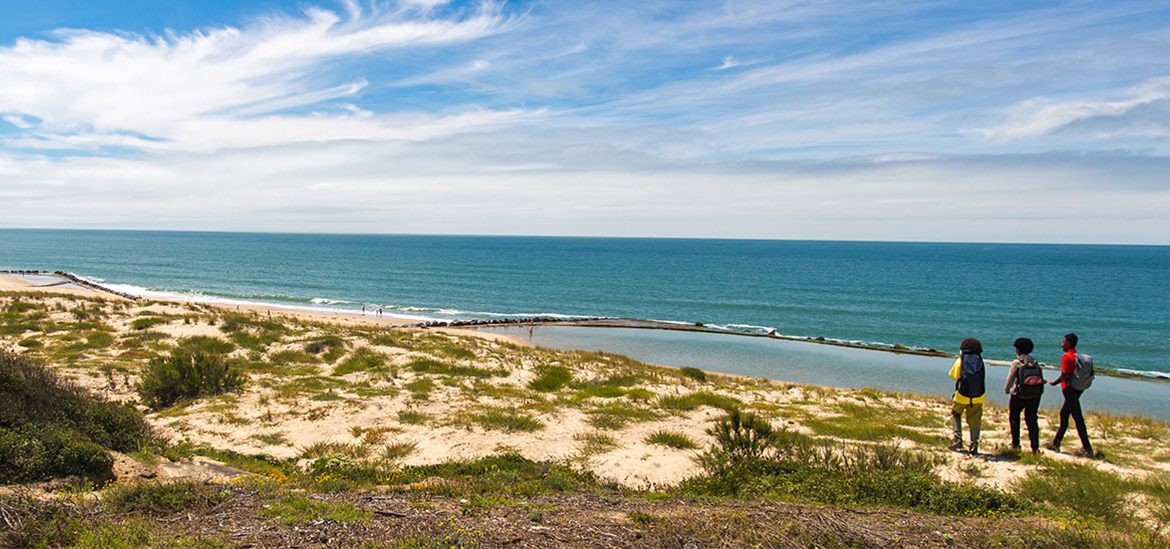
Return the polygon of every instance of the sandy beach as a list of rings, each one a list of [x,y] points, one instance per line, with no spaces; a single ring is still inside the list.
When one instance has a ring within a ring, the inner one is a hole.
[[[1004,488],[1031,466],[1015,461],[980,458],[946,452],[948,404],[941,399],[871,390],[842,390],[706,372],[700,380],[677,369],[647,365],[612,355],[539,349],[507,337],[470,330],[402,328],[415,320],[262,307],[183,302],[131,301],[87,288],[38,287],[19,277],[0,276],[0,302],[31,299],[55,322],[100,318],[101,324],[82,335],[109,342],[80,353],[54,352],[79,336],[58,332],[5,338],[3,344],[60,365],[74,380],[113,399],[136,402],[135,384],[148,358],[195,339],[213,339],[232,349],[227,356],[246,364],[249,380],[243,392],[204,399],[148,414],[149,420],[167,436],[228,450],[286,458],[304,456],[314,448],[333,446],[389,453],[405,465],[435,463],[515,451],[533,460],[570,461],[604,478],[632,487],[671,485],[699,472],[695,450],[666,448],[648,442],[656,432],[679,434],[701,449],[712,441],[707,428],[726,412],[721,408],[732,402],[798,432],[837,439],[845,444],[882,442],[939,453],[947,463],[939,468],[944,477]],[[1158,459],[1166,450],[1120,426],[1130,423],[1108,415],[1094,415],[1093,434],[1126,460],[1099,466],[1126,476],[1170,471],[1170,463]],[[1006,410],[994,408],[986,413],[983,447],[992,452],[1007,446]],[[574,381],[550,392],[532,389],[553,368],[564,368]],[[329,341],[328,352],[310,352],[313,343]],[[875,437],[865,422],[875,422],[886,435]],[[1053,417],[1041,417],[1042,430],[1051,433]]]

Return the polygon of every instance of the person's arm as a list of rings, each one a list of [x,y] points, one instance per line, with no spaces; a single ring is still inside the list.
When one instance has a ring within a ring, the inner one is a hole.
[[[1059,384],[1067,379],[1071,379],[1072,375],[1075,371],[1075,360],[1066,355],[1061,358],[1061,372],[1059,376],[1050,383],[1050,385],[1055,386]]]
[[[1005,382],[1004,390],[1005,394],[1011,394],[1011,389],[1017,373],[1017,371],[1020,366],[1019,360],[1014,360],[1011,364],[1008,375]]]

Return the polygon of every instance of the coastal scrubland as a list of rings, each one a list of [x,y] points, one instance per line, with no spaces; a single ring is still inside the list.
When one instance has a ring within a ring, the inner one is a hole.
[[[489,334],[333,322],[299,315],[244,312],[202,304],[128,300],[92,295],[0,291],[0,435],[6,442],[0,452],[0,527],[4,545],[106,547],[353,546],[359,547],[592,546],[981,546],[985,547],[1162,546],[1170,542],[1170,427],[1150,418],[1090,413],[1089,424],[1101,455],[1090,461],[1063,454],[1021,455],[1008,448],[1006,410],[991,408],[985,415],[984,456],[949,453],[947,404],[936,398],[866,389],[844,390],[654,366],[606,353],[551,351]],[[1056,418],[1051,410],[1040,421],[1047,433]]]

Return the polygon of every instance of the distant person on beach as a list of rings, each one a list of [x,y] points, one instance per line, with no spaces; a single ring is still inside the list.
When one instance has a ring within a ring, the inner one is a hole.
[[[965,414],[970,434],[970,453],[978,455],[978,446],[980,437],[983,406],[985,399],[985,366],[981,356],[982,348],[980,341],[972,337],[962,340],[960,347],[960,354],[950,371],[950,377],[956,381],[952,407],[953,441],[949,448],[958,452],[963,449],[962,420]]]
[[[383,315],[383,310],[380,306],[377,310],[377,316],[380,317]]]
[[[1034,342],[1027,338],[1018,338],[1012,343],[1017,357],[1011,364],[1004,388],[1005,394],[1010,394],[1009,407],[1009,422],[1013,449],[1020,450],[1020,421],[1022,412],[1027,429],[1032,453],[1039,454],[1039,438],[1038,411],[1045,383],[1042,370],[1039,364],[1030,354],[1034,348]]]
[[[534,329],[534,325],[529,323],[528,328],[528,337],[531,339],[533,336]]]
[[[1083,448],[1074,454],[1081,457],[1090,457],[1094,455],[1088,435],[1087,428],[1080,403],[1080,398],[1084,391],[1088,389],[1092,382],[1094,373],[1091,356],[1077,353],[1078,337],[1073,332],[1064,336],[1061,346],[1064,353],[1061,359],[1061,375],[1051,382],[1051,386],[1061,383],[1064,403],[1060,411],[1060,423],[1053,440],[1046,447],[1055,452],[1059,452],[1063,438],[1068,428],[1068,422],[1071,415],[1075,425]]]

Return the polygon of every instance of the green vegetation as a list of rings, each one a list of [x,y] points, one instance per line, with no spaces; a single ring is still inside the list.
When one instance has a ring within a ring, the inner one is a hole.
[[[665,396],[660,398],[658,402],[659,407],[667,410],[686,411],[692,411],[704,406],[721,409],[729,411],[738,409],[742,406],[742,402],[735,398],[705,391],[701,391],[679,396]]]
[[[699,446],[693,439],[682,433],[664,430],[659,430],[648,436],[645,441],[647,444],[664,446],[666,447],[685,450],[697,449]]]
[[[1001,491],[941,480],[933,471],[936,461],[921,454],[885,445],[845,447],[819,441],[797,433],[773,430],[770,424],[752,415],[734,411],[708,431],[717,441],[701,458],[707,474],[684,482],[681,491],[690,494],[790,500],[833,505],[902,507],[928,513],[989,516],[1018,514],[1028,509],[1028,504],[1018,497]]]
[[[150,362],[138,385],[137,390],[144,404],[154,409],[159,409],[172,405],[180,399],[205,396],[240,390],[244,386],[245,377],[231,361],[224,360],[220,355],[176,350],[168,356],[154,358]]]
[[[703,370],[693,367],[684,367],[680,369],[680,373],[684,376],[700,382],[707,382],[707,375]]]
[[[397,413],[398,420],[402,423],[412,425],[423,425],[427,423],[431,420],[431,416],[423,412],[412,410],[403,410]]]
[[[334,368],[334,374],[340,376],[358,372],[379,373],[383,373],[388,371],[386,367],[387,360],[387,356],[365,347],[361,347],[356,349],[338,365]]]
[[[461,377],[486,378],[497,376],[506,376],[508,372],[501,370],[487,369],[470,366],[465,366],[455,365],[440,361],[429,359],[418,359],[409,363],[407,367],[414,372],[453,377]]]
[[[357,523],[369,521],[374,515],[348,503],[321,501],[299,496],[288,496],[274,503],[263,511],[263,515],[289,525],[304,524],[318,520],[330,520],[341,523]]]
[[[184,511],[189,512],[209,508],[226,500],[229,494],[206,485],[189,481],[162,482],[152,481],[150,482],[119,482],[102,491],[103,502],[107,510],[118,513],[169,514]]]
[[[141,414],[128,406],[102,401],[82,389],[64,381],[37,362],[0,350],[0,483],[33,481],[68,475],[84,475],[93,478],[110,478],[113,461],[107,450],[133,452],[149,444],[154,436]]]
[[[177,343],[177,350],[184,352],[201,352],[207,354],[223,355],[231,353],[236,349],[236,345],[230,342],[217,337],[201,336],[194,336],[179,340]]]
[[[543,366],[536,369],[537,377],[528,384],[528,388],[536,391],[545,392],[553,392],[558,390],[572,382],[573,378],[572,371],[566,367],[560,366]]]
[[[149,317],[143,317],[132,320],[130,326],[133,330],[140,331],[147,330],[158,325],[167,324],[168,320],[165,318],[151,316]]]
[[[659,418],[661,414],[651,409],[624,404],[608,403],[585,411],[588,416],[587,422],[595,428],[605,430],[622,430],[630,423],[647,421]]]
[[[587,457],[608,452],[620,446],[617,439],[610,435],[602,432],[590,432],[592,433],[579,434],[573,438],[581,443],[578,452],[579,457]]]
[[[543,429],[546,425],[538,419],[530,415],[501,408],[489,408],[471,416],[472,421],[486,430],[497,430],[510,433],[515,432],[530,432]]]

